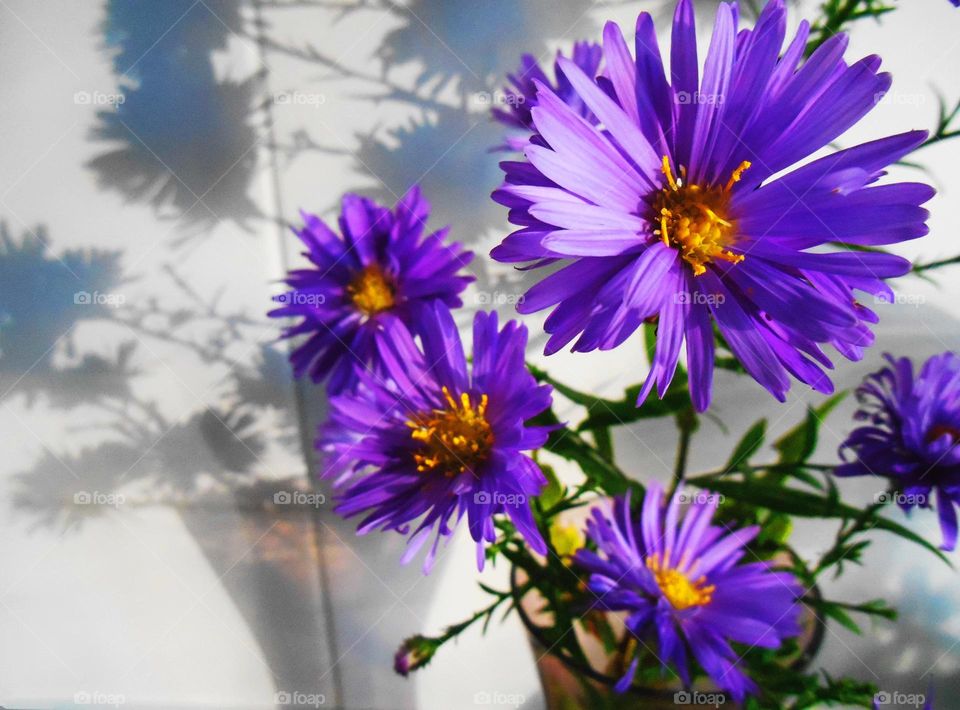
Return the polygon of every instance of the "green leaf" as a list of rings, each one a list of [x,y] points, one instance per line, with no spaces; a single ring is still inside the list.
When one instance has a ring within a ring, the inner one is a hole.
[[[836,546],[823,556],[821,563],[824,569],[837,564],[837,576],[839,576],[844,563],[848,563],[861,564],[862,554],[870,544],[870,540],[861,540],[849,545],[841,544]]]
[[[780,453],[779,461],[783,463],[798,463],[806,461],[813,452],[817,444],[819,423],[812,410],[808,409],[807,414],[803,422],[775,442],[774,447]]]
[[[775,442],[774,447],[780,454],[780,463],[798,463],[807,461],[814,451],[818,440],[820,424],[846,395],[846,390],[829,398],[816,408],[808,406],[806,416],[803,422],[785,434]]]
[[[547,372],[528,363],[527,367],[537,380],[550,385],[558,392],[571,401],[587,409],[587,418],[577,427],[578,431],[593,431],[604,428],[632,423],[639,420],[673,415],[690,404],[686,374],[679,369],[665,397],[661,400],[651,396],[639,409],[636,403],[643,384],[637,384],[629,387],[621,400],[612,400],[581,392],[552,378]]]
[[[733,500],[800,517],[853,519],[861,515],[862,511],[832,498],[785,487],[777,483],[758,480],[747,482],[706,477],[688,479],[690,483],[719,493]],[[890,532],[925,548],[951,567],[952,563],[936,546],[902,525],[879,515],[871,517],[871,527]]]
[[[538,464],[541,470],[547,479],[548,483],[538,497],[541,505],[544,510],[548,510],[564,498],[565,492],[565,488],[557,478],[555,470],[550,465]]]
[[[527,362],[527,368],[538,382],[549,384],[558,392],[568,399],[575,403],[589,408],[595,403],[598,398],[590,394],[581,392],[571,387],[552,378],[546,371]]]
[[[596,482],[603,491],[611,496],[623,493],[630,487],[642,494],[643,489],[640,484],[630,479],[614,464],[606,459],[577,433],[565,427],[560,427],[552,431],[543,449],[563,458],[577,463],[589,480]],[[550,410],[531,420],[531,424],[541,426],[556,426],[560,423],[554,412]]]
[[[752,426],[746,433],[737,445],[724,468],[728,472],[737,470],[740,465],[748,463],[750,458],[757,452],[762,445],[765,439],[767,423],[766,419],[761,419]]]
[[[885,600],[881,599],[875,599],[856,606],[855,610],[865,614],[879,616],[891,621],[896,621],[898,614],[897,610],[888,606]]]
[[[807,604],[821,611],[855,633],[860,634],[860,629],[847,612],[853,612],[871,616],[877,616],[892,621],[897,619],[897,611],[888,606],[883,599],[875,599],[859,604],[854,604],[836,601],[809,598],[805,600]]]
[[[652,393],[639,409],[636,404],[642,385],[634,385],[627,389],[622,400],[608,400],[597,398],[589,410],[588,417],[578,427],[578,431],[593,430],[598,428],[624,425],[642,420],[676,415],[691,404],[685,376],[678,372],[663,399],[657,399]]]
[[[858,635],[861,635],[861,629],[845,611],[838,606],[828,603],[819,604],[820,609],[829,617],[834,619],[849,630]]]
[[[788,515],[778,514],[772,514],[769,519],[764,524],[758,537],[758,544],[771,543],[779,547],[785,544],[793,530],[793,521]]]

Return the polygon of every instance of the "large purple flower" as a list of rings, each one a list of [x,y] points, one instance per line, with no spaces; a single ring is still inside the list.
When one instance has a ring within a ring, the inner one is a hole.
[[[439,300],[451,308],[461,306],[459,295],[474,278],[461,272],[474,256],[457,242],[444,243],[449,227],[424,236],[430,205],[422,196],[419,187],[413,187],[391,211],[366,198],[351,194],[344,196],[339,226],[342,238],[314,215],[302,212],[305,226],[296,232],[309,250],[303,253],[312,263],[312,268],[292,270],[285,280],[292,290],[276,298],[284,305],[270,312],[269,316],[303,318],[299,323],[285,330],[284,337],[309,336],[290,356],[296,377],[307,373],[316,383],[328,377],[328,388],[333,394],[353,386],[357,368],[380,367],[373,336],[386,316],[396,317],[416,332],[423,310]]]
[[[597,597],[596,606],[607,611],[626,611],[626,628],[640,640],[655,633],[658,643],[657,655],[665,669],[671,665],[688,686],[691,678],[688,650],[717,686],[731,693],[738,702],[756,686],[738,666],[743,652],[732,649],[731,642],[769,649],[778,649],[784,639],[799,635],[802,588],[790,573],[772,570],[766,562],[741,563],[747,545],[760,531],[756,526],[732,530],[709,524],[717,506],[711,501],[694,501],[681,519],[682,494],[679,490],[664,508],[664,491],[658,483],[649,484],[639,520],[631,518],[629,497],[616,499],[609,515],[596,508],[588,524],[588,536],[596,543],[599,554],[583,549],[576,554],[575,562],[590,573],[588,587]],[[631,685],[640,659],[636,656],[616,688],[621,693]]]
[[[538,385],[524,364],[527,329],[512,320],[499,330],[496,312],[476,314],[473,330],[473,365],[470,373],[454,319],[444,306],[435,304],[421,328],[422,352],[398,319],[386,319],[375,340],[384,364],[384,380],[370,372],[361,372],[357,392],[331,398],[332,413],[317,445],[329,454],[325,477],[335,476],[344,488],[336,510],[347,517],[365,513],[358,533],[379,529],[411,534],[404,562],[408,561],[434,532],[434,541],[423,565],[426,573],[432,566],[440,540],[451,535],[460,519],[466,515],[472,537],[477,543],[477,564],[482,570],[485,544],[496,539],[493,516],[506,513],[533,550],[545,555],[547,549],[531,513],[530,500],[540,493],[547,481],[537,465],[525,452],[544,446],[550,429],[525,423],[551,405],[550,387]]]
[[[564,55],[558,51],[554,69],[556,84],[551,81],[536,58],[529,54],[523,54],[518,72],[507,77],[511,85],[504,89],[504,101],[506,108],[493,107],[492,114],[495,119],[509,127],[522,129],[528,133],[535,131],[531,111],[537,103],[536,96],[538,83],[550,87],[561,100],[568,104],[575,113],[592,122],[596,120],[564,74],[559,63]],[[590,78],[596,77],[603,57],[603,50],[599,44],[581,41],[574,44],[571,60]],[[528,141],[529,135],[507,144],[519,150]]]
[[[919,206],[935,193],[928,185],[909,183],[875,185],[887,166],[913,150],[926,137],[923,131],[908,132],[830,154],[784,174],[780,174],[833,141],[873,108],[891,83],[874,55],[848,66],[842,57],[848,38],[838,34],[803,61],[809,28],[805,22],[783,51],[786,19],[782,0],[770,0],[753,30],[739,30],[736,4],[720,4],[703,75],[699,77],[693,2],[680,0],[675,17],[668,84],[650,15],[638,16],[635,58],[631,55],[619,27],[609,22],[604,31],[604,76],[595,80],[567,59],[558,60],[565,77],[599,123],[586,121],[547,85],[538,84],[537,102],[531,113],[536,135],[524,149],[525,161],[504,163],[505,183],[493,198],[510,208],[510,221],[520,227],[491,252],[495,259],[541,267],[563,260],[564,266],[531,288],[518,310],[525,313],[554,308],[546,322],[548,355],[575,341],[573,351],[617,348],[647,319],[658,318],[658,347],[638,404],[655,384],[662,398],[674,375],[684,341],[693,403],[701,411],[711,400],[715,326],[748,372],[777,398],[784,400],[792,376],[821,392],[833,391],[826,372],[833,364],[821,347],[828,344],[852,360],[873,342],[874,313],[856,300],[855,290],[892,299],[884,279],[904,274],[911,267],[907,259],[861,248],[888,245],[925,235],[927,212]]]
[[[947,352],[929,359],[916,375],[912,362],[907,358],[894,358],[888,355],[889,366],[868,377],[857,391],[860,407],[855,417],[866,423],[851,433],[841,447],[841,455],[850,461],[836,468],[836,474],[842,476],[874,475],[888,478],[896,491],[894,498],[905,511],[917,506],[930,507],[934,490],[944,542],[942,548],[950,551],[956,548],[958,529],[956,505],[960,505],[960,370],[960,356]]]

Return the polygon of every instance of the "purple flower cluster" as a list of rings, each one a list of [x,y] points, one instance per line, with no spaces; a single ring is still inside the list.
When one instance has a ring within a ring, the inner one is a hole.
[[[840,448],[841,454],[849,461],[835,470],[838,476],[872,475],[887,478],[896,492],[895,499],[905,511],[917,506],[930,508],[934,491],[943,537],[943,549],[952,550],[956,548],[958,529],[956,506],[960,504],[960,368],[960,356],[949,352],[930,358],[916,374],[909,358],[887,357],[889,365],[868,377],[857,391],[860,407],[856,416],[864,424],[853,431]]]
[[[737,5],[722,2],[700,76],[692,0],[679,0],[674,21],[669,76],[665,72],[650,14],[639,15],[633,56],[618,26],[608,22],[603,34],[603,76],[597,78],[562,56],[557,63],[573,93],[565,95],[539,80],[530,118],[536,133],[523,148],[523,160],[504,162],[505,182],[494,194],[518,228],[491,252],[498,261],[560,267],[528,291],[518,310],[527,313],[547,309],[548,355],[572,343],[574,352],[616,348],[649,318],[658,322],[657,350],[638,405],[655,385],[661,398],[673,378],[684,342],[693,404],[702,411],[710,405],[716,329],[747,371],[779,400],[785,399],[792,376],[819,392],[832,392],[827,344],[849,359],[858,359],[874,339],[869,327],[878,317],[857,299],[856,292],[890,298],[885,279],[907,273],[911,263],[900,257],[865,248],[895,244],[927,234],[925,203],[935,191],[920,183],[876,184],[886,168],[923,142],[924,131],[904,133],[833,153],[781,174],[836,139],[872,109],[891,83],[875,55],[848,65],[843,56],[848,38],[837,34],[803,60],[810,28],[805,22],[785,48],[786,12],[782,0],[770,0],[753,29],[739,29]],[[584,119],[584,106],[596,119]]]
[[[788,42],[784,1],[768,0],[753,29],[740,28],[738,3],[720,3],[706,58],[699,60],[692,0],[677,1],[667,73],[650,14],[639,15],[633,52],[617,24],[606,24],[602,45],[578,42],[569,58],[558,52],[552,79],[532,56],[525,55],[493,117],[514,130],[505,146],[523,154],[502,164],[506,181],[493,195],[517,229],[491,252],[496,260],[552,271],[529,290],[517,309],[524,314],[548,309],[546,353],[616,349],[644,323],[657,324],[655,353],[636,406],[654,390],[664,397],[685,353],[691,402],[699,412],[710,407],[716,343],[729,350],[752,377],[782,402],[795,378],[818,392],[832,393],[830,349],[854,361],[872,344],[877,315],[859,299],[894,300],[886,280],[907,273],[911,263],[880,248],[924,236],[932,188],[920,183],[879,184],[889,167],[925,141],[924,131],[908,131],[809,160],[868,114],[891,84],[875,55],[847,64],[845,35],[832,36],[805,59],[811,28],[805,21]],[[474,255],[441,231],[426,233],[429,205],[415,186],[391,210],[357,195],[345,195],[337,232],[307,212],[299,235],[312,267],[291,271],[273,316],[298,319],[283,335],[302,339],[290,356],[295,375],[327,382],[331,412],[316,445],[326,455],[322,477],[334,480],[339,514],[359,518],[358,534],[391,530],[408,538],[403,563],[424,550],[424,574],[465,517],[481,570],[491,545],[510,524],[538,556],[550,554],[532,504],[548,481],[530,454],[548,443],[552,388],[538,383],[525,364],[527,329],[514,320],[501,325],[495,312],[475,314],[469,360],[453,315],[472,276],[463,272]],[[652,482],[635,517],[629,494],[593,511],[586,534],[562,554],[565,566],[588,573],[587,588],[602,611],[624,613],[627,631],[640,640],[654,639],[659,661],[689,686],[701,671],[738,702],[758,689],[741,664],[750,648],[777,649],[801,632],[804,589],[793,574],[748,556],[760,528],[715,525],[716,501],[689,500],[679,489],[668,502],[661,484]],[[842,445],[839,476],[874,475],[890,479],[904,509],[928,505],[934,491],[946,550],[956,547],[960,498],[960,356],[949,353],[930,359],[916,375],[909,359],[893,359],[858,389],[860,425]],[[427,663],[452,632],[442,638],[412,637],[397,652],[395,667],[403,675]],[[635,653],[615,688],[622,693],[633,684],[642,657]],[[577,495],[600,487],[593,479]]]
[[[627,612],[627,631],[642,640],[652,635],[657,638],[658,656],[665,669],[673,668],[687,686],[692,678],[689,653],[719,687],[731,693],[738,702],[757,687],[739,668],[741,655],[729,645],[733,642],[766,649],[778,649],[785,639],[799,635],[802,588],[790,573],[775,571],[764,561],[743,562],[749,544],[760,530],[755,526],[732,530],[710,524],[717,506],[714,502],[695,500],[681,516],[682,492],[678,491],[665,507],[663,488],[657,482],[649,485],[638,520],[630,512],[630,497],[617,498],[609,515],[595,508],[587,532],[599,551],[580,550],[574,560],[590,574],[587,586],[596,597],[595,605],[603,610]],[[640,657],[635,657],[616,687],[621,693],[631,685]]]

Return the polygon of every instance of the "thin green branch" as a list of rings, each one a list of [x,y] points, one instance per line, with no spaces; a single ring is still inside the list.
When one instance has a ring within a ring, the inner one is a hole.
[[[821,17],[811,27],[810,37],[806,49],[806,56],[810,56],[817,49],[835,35],[846,30],[851,22],[870,17],[877,18],[896,9],[894,5],[887,5],[881,0],[828,0],[821,5]]]

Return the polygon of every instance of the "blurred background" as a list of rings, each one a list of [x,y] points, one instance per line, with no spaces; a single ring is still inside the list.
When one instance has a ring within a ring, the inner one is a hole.
[[[417,181],[435,206],[431,225],[453,224],[452,235],[479,253],[462,321],[493,305],[506,315],[525,286],[523,275],[485,257],[508,230],[504,211],[488,199],[499,180],[497,146],[504,132],[487,118],[504,76],[526,51],[550,61],[555,50],[598,35],[606,19],[620,20],[629,31],[639,10],[654,12],[665,47],[673,2],[585,0],[0,0],[0,56],[5,92],[0,114],[0,432],[0,705],[7,707],[273,708],[293,706],[375,710],[543,707],[534,658],[518,620],[492,625],[486,639],[473,629],[408,681],[392,673],[392,653],[403,638],[463,619],[483,603],[467,534],[456,537],[429,578],[399,564],[400,536],[359,537],[330,511],[329,490],[315,483],[312,438],[325,410],[321,389],[291,380],[278,324],[264,317],[286,268],[302,261],[289,225],[303,208],[333,219],[342,193],[356,190],[391,204]],[[850,674],[894,692],[925,692],[932,682],[945,709],[960,696],[960,601],[956,572],[895,538],[878,534],[865,563],[825,590],[832,597],[859,601],[884,596],[901,609],[900,624],[877,623],[860,637],[832,624],[818,661],[834,675]],[[945,0],[909,0],[884,22],[857,25],[849,57],[878,52],[895,78],[892,92],[840,145],[936,123],[938,94],[960,95],[960,13]],[[959,346],[960,269],[937,272],[938,284],[909,277],[900,281],[898,303],[882,307],[877,346],[863,363],[842,363],[836,379],[848,387],[876,368],[882,351],[922,356]],[[755,384],[720,374],[714,408],[727,430],[708,421],[693,441],[692,470],[711,468],[757,418],[767,415],[774,433],[790,428],[803,415],[804,392],[780,406]],[[941,192],[930,204],[932,234],[901,251],[926,262],[960,253],[960,140],[915,154]],[[554,356],[545,363],[556,376],[613,397],[645,375],[642,347],[635,339],[614,353]],[[668,422],[619,430],[616,443],[623,468],[642,480],[670,472],[676,433]],[[818,460],[831,461],[848,427],[851,401],[826,422]],[[832,528],[799,525],[793,540],[801,553],[815,555],[832,541]],[[853,502],[867,504],[879,489],[874,481],[856,481],[844,488]],[[939,541],[935,515],[919,511],[908,524]],[[700,2],[701,28],[708,28],[716,2]],[[502,588],[508,570],[494,569],[483,580]],[[793,24],[815,11],[815,3],[793,9]],[[530,356],[538,361],[543,339],[534,335]],[[914,168],[902,167],[900,177],[922,179]]]

